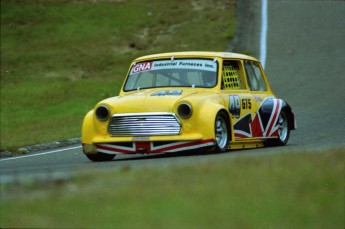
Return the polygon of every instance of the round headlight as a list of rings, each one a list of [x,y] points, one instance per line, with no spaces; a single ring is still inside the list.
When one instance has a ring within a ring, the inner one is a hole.
[[[102,105],[98,107],[95,112],[96,114],[97,119],[101,121],[106,121],[110,116],[110,111],[108,107],[103,105]]]
[[[189,104],[185,103],[183,103],[179,105],[178,108],[178,113],[180,117],[185,119],[189,118],[192,114],[192,108]]]

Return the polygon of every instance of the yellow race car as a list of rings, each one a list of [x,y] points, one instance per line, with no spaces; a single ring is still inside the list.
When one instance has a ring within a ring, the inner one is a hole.
[[[98,103],[84,118],[82,129],[82,139],[83,151],[88,158],[93,161],[101,161],[112,160],[116,154],[152,154],[183,151],[201,148],[205,148],[216,151],[225,151],[231,149],[263,147],[268,144],[273,145],[284,145],[288,142],[290,131],[296,129],[294,114],[290,106],[284,101],[276,97],[272,91],[259,61],[252,57],[240,54],[221,52],[175,52],[144,56],[136,59],[131,64],[126,78],[118,96],[106,99]]]

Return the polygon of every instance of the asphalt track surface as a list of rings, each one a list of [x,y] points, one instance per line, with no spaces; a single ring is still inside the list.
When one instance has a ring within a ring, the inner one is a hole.
[[[266,60],[265,69],[271,85],[277,96],[286,100],[293,108],[297,121],[298,129],[292,132],[288,146],[235,151],[219,154],[169,154],[161,156],[117,156],[115,160],[110,162],[94,163],[88,160],[83,154],[79,145],[75,145],[53,151],[46,151],[26,157],[4,159],[0,159],[0,182],[5,183],[14,179],[33,177],[47,179],[95,169],[120,169],[125,168],[169,166],[179,164],[211,163],[226,158],[234,158],[240,156],[254,156],[262,154],[274,154],[284,152],[297,152],[301,150],[311,151],[315,150],[320,151],[334,148],[345,147],[345,106],[344,102],[345,94],[345,70],[345,22],[343,18],[345,14],[345,1],[312,1],[300,0],[288,1],[268,0],[267,11]],[[239,10],[246,11],[241,13],[245,19],[241,21],[240,30],[237,38],[235,51],[251,52],[256,57],[260,58],[261,10],[261,5],[259,1],[240,1]]]

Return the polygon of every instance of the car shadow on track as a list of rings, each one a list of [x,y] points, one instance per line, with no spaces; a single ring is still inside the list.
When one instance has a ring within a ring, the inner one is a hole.
[[[191,150],[189,151],[177,152],[169,153],[149,154],[133,154],[133,156],[128,156],[125,158],[116,158],[116,157],[111,161],[133,161],[138,160],[138,161],[142,160],[161,159],[167,158],[186,157],[193,157],[209,155],[225,154],[234,152],[239,150],[234,150],[223,152],[216,152],[208,150]]]
[[[185,157],[194,157],[210,155],[214,155],[235,154],[241,153],[250,154],[255,153],[260,154],[265,153],[269,153],[275,154],[279,152],[286,152],[295,149],[296,145],[297,144],[290,144],[288,145],[283,147],[279,146],[268,146],[260,148],[235,149],[228,150],[224,152],[217,152],[210,150],[193,150],[178,152],[170,153],[148,154],[140,154],[126,155],[125,158],[120,158],[116,157],[111,161],[136,161],[156,159],[172,158]]]

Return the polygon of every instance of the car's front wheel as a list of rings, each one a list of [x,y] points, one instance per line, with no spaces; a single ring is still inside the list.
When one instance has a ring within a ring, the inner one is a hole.
[[[113,158],[117,155],[113,154],[108,154],[97,152],[97,154],[86,154],[87,158],[91,160],[92,161],[96,162],[105,161],[109,161],[113,160]]]
[[[226,116],[222,113],[218,113],[215,120],[215,133],[216,147],[216,151],[223,152],[227,150],[229,143],[229,131],[227,121],[228,120]]]

